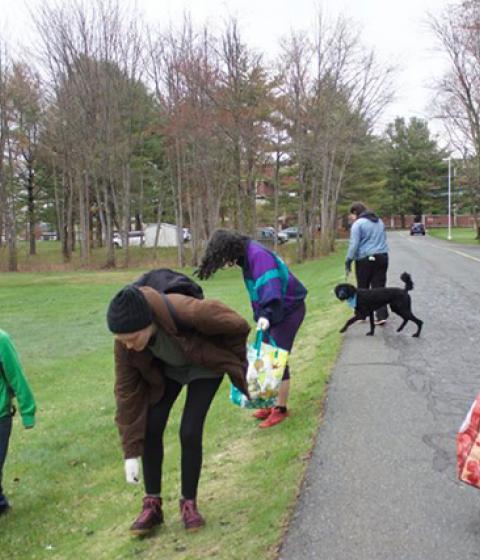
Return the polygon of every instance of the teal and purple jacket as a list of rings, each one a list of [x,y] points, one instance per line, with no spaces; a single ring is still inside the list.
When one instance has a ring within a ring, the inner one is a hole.
[[[250,298],[255,320],[261,317],[267,318],[272,326],[279,323],[305,300],[308,291],[303,285],[290,271],[282,259],[259,243],[249,240],[246,244],[246,256],[241,265],[245,284]]]

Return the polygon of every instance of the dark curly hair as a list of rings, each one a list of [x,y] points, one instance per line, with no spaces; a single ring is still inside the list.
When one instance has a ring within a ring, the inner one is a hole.
[[[231,263],[242,264],[246,250],[246,243],[251,239],[233,230],[218,229],[212,235],[209,241],[201,263],[195,273],[200,279],[204,280],[209,278],[218,270],[226,265]]]

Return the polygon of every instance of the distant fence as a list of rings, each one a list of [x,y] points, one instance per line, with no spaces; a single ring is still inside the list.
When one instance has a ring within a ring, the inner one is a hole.
[[[448,227],[448,215],[438,215],[429,214],[421,216],[421,220],[427,228],[444,228]],[[453,227],[470,228],[474,228],[474,220],[472,215],[468,214],[463,214],[461,215],[452,215],[451,223]],[[393,216],[381,216],[386,227],[390,229],[398,229],[402,228],[402,218],[398,215]],[[412,215],[404,215],[404,227],[410,227],[418,216]]]

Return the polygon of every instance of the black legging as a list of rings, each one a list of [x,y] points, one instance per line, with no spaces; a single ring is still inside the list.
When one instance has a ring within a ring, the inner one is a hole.
[[[388,263],[388,253],[374,255],[375,260],[370,260],[366,258],[356,261],[355,266],[357,282],[358,288],[366,289],[375,288],[381,288],[386,286]],[[388,310],[386,306],[377,309],[376,315],[378,320],[385,320],[388,316]]]
[[[202,463],[202,442],[204,422],[211,403],[222,381],[222,377],[207,379],[199,379],[188,384],[187,395],[181,421],[180,431],[181,451],[181,476],[182,496],[186,499],[192,499],[196,498]],[[149,408],[144,453],[142,458],[145,488],[146,494],[161,494],[162,467],[164,451],[163,446],[163,435],[171,409],[183,386],[174,380],[166,378],[165,394],[159,403]]]

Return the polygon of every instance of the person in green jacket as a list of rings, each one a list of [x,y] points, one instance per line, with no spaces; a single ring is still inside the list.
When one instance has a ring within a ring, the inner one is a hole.
[[[0,329],[0,516],[9,510],[9,503],[3,492],[2,483],[2,473],[7,453],[12,425],[12,419],[15,409],[11,401],[15,396],[19,406],[23,424],[26,429],[32,428],[35,423],[35,415],[36,407],[33,395],[26,378],[17,353],[9,335],[4,331]]]

